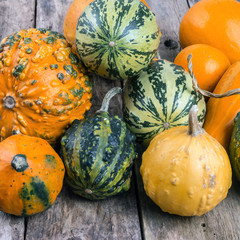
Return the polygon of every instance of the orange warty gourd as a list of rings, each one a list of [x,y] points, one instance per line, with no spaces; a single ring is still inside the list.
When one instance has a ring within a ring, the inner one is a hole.
[[[240,94],[232,96],[226,97],[219,99],[214,98],[210,98],[207,104],[207,110],[205,119],[204,128],[208,133],[219,141],[224,147],[227,151],[230,142],[233,126],[234,119],[240,110]],[[224,74],[218,83],[213,93],[218,94],[222,94],[232,89],[240,88],[240,60],[230,66]]]
[[[180,42],[183,48],[187,46],[200,43],[207,44],[219,49],[226,54],[231,62],[232,63],[240,59],[240,43],[239,39],[240,31],[240,3],[235,0],[201,0],[188,10],[188,11],[183,18],[180,24],[180,28],[179,32]]]
[[[192,54],[193,71],[200,87],[202,89],[212,92],[223,74],[227,69],[230,65],[230,62],[228,58],[224,53],[217,49],[208,45],[204,44],[195,44],[187,47],[182,50],[175,58],[174,63],[181,66],[188,72],[188,65],[187,58],[190,53]]]
[[[225,198],[232,182],[232,172],[230,162],[227,154],[224,148],[213,138],[203,130],[197,120],[197,110],[196,105],[190,110],[189,126],[180,126],[168,129],[156,136],[151,142],[149,146],[142,156],[142,164],[140,170],[143,180],[145,190],[148,196],[164,211],[173,214],[184,216],[202,215],[212,209]]]
[[[2,140],[11,135],[17,133],[40,137],[48,140],[50,144],[55,144],[58,139],[75,118],[82,119],[86,111],[90,109],[92,90],[91,81],[85,73],[84,69],[80,66],[78,58],[71,51],[70,45],[68,44],[63,36],[55,32],[45,30],[30,29],[20,31],[9,36],[2,40],[0,50],[0,96],[2,100],[0,103],[0,136]]]
[[[66,39],[72,46],[72,48],[73,52],[77,54],[76,44],[75,43],[75,39],[77,24],[78,20],[82,13],[89,4],[95,0],[74,0],[70,6],[64,20],[63,28],[63,32]],[[139,0],[142,2],[149,8],[149,7],[145,0]]]
[[[49,144],[48,142],[40,138],[23,135],[13,135],[0,143],[0,177],[0,210],[13,215],[22,216],[29,216],[44,211],[52,205],[62,188],[65,171],[63,163],[58,155]]]

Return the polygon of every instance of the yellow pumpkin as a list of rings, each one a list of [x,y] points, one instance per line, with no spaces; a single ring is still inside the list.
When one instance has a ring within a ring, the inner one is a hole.
[[[143,155],[143,160],[140,170],[143,180],[145,190],[148,196],[165,212],[185,216],[201,215],[211,210],[226,197],[228,190],[231,185],[232,170],[228,156],[224,148],[212,137],[203,130],[197,119],[197,108],[195,104],[190,112],[189,119],[189,126],[180,126],[166,130],[155,137],[151,142],[149,146]]]

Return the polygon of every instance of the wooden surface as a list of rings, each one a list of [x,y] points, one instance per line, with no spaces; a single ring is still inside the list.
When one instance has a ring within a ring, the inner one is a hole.
[[[46,211],[31,217],[25,218],[16,217],[0,212],[0,240],[19,239],[46,239],[69,240],[124,239],[128,240],[133,239],[157,240],[162,239],[175,240],[184,239],[205,240],[218,239],[240,239],[240,189],[235,179],[227,198],[212,211],[200,217],[191,217],[187,218],[170,215],[161,211],[145,194],[139,172],[139,167],[141,163],[141,152],[144,150],[139,147],[139,157],[136,162],[130,191],[122,195],[113,197],[103,201],[89,201],[75,195],[65,186],[52,207]],[[65,14],[72,0],[0,0],[0,37],[2,38],[9,34],[22,28],[39,27],[49,28],[56,31],[62,32],[62,26]],[[196,0],[146,0],[152,10],[156,14],[159,27],[162,33],[161,42],[159,52],[162,58],[172,61],[180,50],[178,31],[180,21],[189,8],[197,2]],[[94,76],[93,105],[88,114],[95,112],[99,108],[104,95],[109,89],[115,86],[122,86],[121,82],[107,80]],[[122,116],[121,107],[121,96],[112,99],[110,113]]]

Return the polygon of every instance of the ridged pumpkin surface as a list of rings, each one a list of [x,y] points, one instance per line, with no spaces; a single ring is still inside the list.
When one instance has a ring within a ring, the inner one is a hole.
[[[70,6],[64,20],[63,30],[64,36],[65,36],[67,41],[72,45],[72,48],[75,53],[77,53],[75,41],[76,39],[76,33],[77,23],[80,16],[88,5],[95,0],[74,0]],[[143,0],[140,1],[142,2],[148,7],[147,3]]]
[[[236,0],[201,0],[192,7],[188,11],[183,18],[180,24],[179,36],[181,45],[183,48],[190,45],[202,43],[203,44],[207,44],[219,49],[226,54],[231,62],[232,63],[240,59],[240,43],[239,39],[240,33],[240,3]]]
[[[55,32],[49,31],[42,29],[30,29],[20,31],[9,36],[2,41],[0,52],[0,96],[3,100],[0,104],[0,130],[1,140],[15,133],[20,133],[28,135],[37,136],[46,139],[52,144],[62,135],[66,127],[75,119],[82,119],[85,111],[90,109],[91,103],[90,101],[92,92],[91,82],[83,69],[79,64],[78,58],[71,51],[70,47],[63,36]]]
[[[61,141],[61,150],[66,170],[66,181],[74,193],[89,199],[103,199],[126,191],[130,189],[131,172],[133,160],[136,156],[135,145],[134,141],[135,137],[126,127],[125,123],[118,116],[111,116],[106,112],[98,113],[91,118],[80,121],[78,120],[74,121],[72,126],[67,130],[65,135]]]
[[[165,60],[158,60],[153,62],[152,62],[146,70],[142,71],[138,77],[128,80],[124,88],[124,93],[123,98],[124,106],[123,111],[125,120],[129,129],[134,133],[139,141],[144,141],[147,145],[153,137],[166,129],[180,125],[188,125],[188,115],[192,105],[197,104],[199,109],[199,113],[198,117],[200,122],[203,122],[206,109],[204,98],[193,90],[192,85],[192,80],[189,74],[181,67]]]
[[[58,155],[48,143],[48,142],[40,138],[23,135],[13,135],[0,143],[0,204],[0,210],[18,216],[29,216],[44,211],[52,205],[62,188],[65,169],[62,161]]]
[[[240,110],[240,94],[231,96],[218,99],[214,98],[210,98],[207,103],[207,111],[204,124],[204,129],[212,136],[216,139],[223,145],[226,150],[228,150],[229,145],[232,132],[234,119]],[[230,66],[220,80],[217,85],[213,93],[218,94],[222,94],[230,90],[235,89],[240,87],[240,62],[238,61]]]
[[[100,76],[111,79],[125,79],[134,76],[142,69],[148,66],[154,57],[160,42],[160,36],[161,34],[158,28],[155,15],[143,3],[138,0],[111,0],[95,0],[89,4],[81,15],[78,21],[76,35],[76,44],[78,52],[85,65]]]

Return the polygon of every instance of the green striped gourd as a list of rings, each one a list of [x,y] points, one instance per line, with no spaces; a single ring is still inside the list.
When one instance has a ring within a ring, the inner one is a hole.
[[[234,172],[235,172],[236,176],[240,182],[240,111],[235,118],[234,121],[233,131],[232,134],[229,149],[229,154],[232,167]]]
[[[139,73],[139,71],[148,66],[154,57],[160,42],[160,32],[157,24],[155,15],[143,3],[138,0],[95,0],[87,6],[81,15],[78,21],[76,33],[76,46],[79,54],[84,64],[90,69],[99,75],[113,80],[118,79],[124,79],[132,77]]]
[[[193,90],[192,85],[192,80],[189,74],[181,67],[165,60],[156,60],[151,63],[148,68],[140,73],[139,76],[127,81],[124,90],[123,98],[124,102],[123,112],[125,121],[129,129],[136,135],[137,139],[147,145],[153,137],[166,129],[181,125],[188,125],[188,117],[190,109],[193,105],[197,105],[199,110],[198,117],[199,122],[203,122],[206,109],[204,98]]]
[[[66,180],[73,192],[81,196],[92,200],[99,199],[103,199],[123,192],[129,190],[130,187],[131,171],[133,160],[136,156],[135,145],[135,136],[127,128],[125,123],[117,116],[110,116],[108,113],[108,107],[110,99],[116,94],[120,92],[121,88],[114,88],[105,95],[101,109],[93,116],[82,121],[78,120],[75,120],[70,128],[66,132],[61,141],[61,153],[66,169]]]

